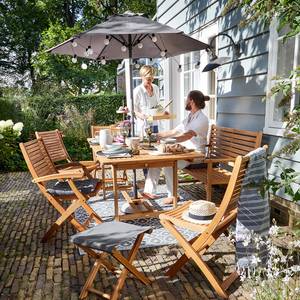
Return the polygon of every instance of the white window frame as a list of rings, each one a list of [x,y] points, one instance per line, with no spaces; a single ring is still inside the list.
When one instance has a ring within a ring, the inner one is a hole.
[[[269,47],[268,75],[267,78],[267,95],[271,90],[271,88],[280,80],[273,80],[277,72],[277,67],[278,43],[278,39],[280,39],[277,30],[278,24],[275,20],[270,24]],[[266,100],[265,126],[263,130],[263,133],[278,136],[283,136],[284,132],[285,132],[286,122],[280,122],[274,120],[275,105],[275,97],[270,97],[272,98]],[[295,45],[293,63],[293,67],[294,69],[299,63],[300,54],[299,56],[300,47],[300,35],[298,34],[295,38]],[[290,107],[291,112],[295,106],[296,93],[293,93],[291,100]],[[292,84],[292,88],[295,92],[295,80]]]

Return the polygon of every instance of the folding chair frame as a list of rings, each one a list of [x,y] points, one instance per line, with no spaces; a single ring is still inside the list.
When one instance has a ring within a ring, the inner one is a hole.
[[[124,270],[116,270],[115,267],[105,258],[109,255],[103,252],[99,253],[90,248],[80,245],[76,245],[81,248],[90,256],[96,259],[91,271],[90,272],[83,288],[80,295],[79,299],[85,299],[88,295],[89,291],[107,299],[115,300],[119,298],[122,288],[129,273],[133,274],[135,277],[145,284],[151,284],[150,280],[144,275],[137,270],[132,264],[136,256],[144,235],[144,233],[140,233],[137,237],[133,246],[131,249],[127,258],[122,255],[120,251],[114,249],[110,255],[117,260],[120,264],[124,266]],[[107,270],[112,272],[116,275],[119,275],[116,286],[113,290],[112,294],[108,294],[104,292],[98,290],[92,287],[95,279],[98,272],[101,267],[103,267]]]
[[[86,230],[89,222],[93,220],[97,223],[101,223],[102,221],[98,215],[86,202],[90,196],[95,196],[102,188],[102,183],[99,181],[96,186],[95,191],[89,195],[85,195],[79,191],[75,184],[74,179],[84,179],[85,174],[74,172],[57,173],[57,172],[45,148],[42,140],[38,139],[25,143],[20,143],[20,147],[30,172],[33,178],[33,182],[37,184],[42,193],[52,205],[61,215],[45,234],[41,241],[45,242],[48,241],[59,228],[67,221],[68,221],[74,226],[77,231],[81,231]],[[74,194],[71,195],[59,196],[54,196],[47,191],[46,182],[52,180],[66,180]],[[84,224],[80,224],[74,217],[74,211],[80,207],[85,209],[89,216],[88,220]],[[66,209],[62,205],[62,201],[71,201],[71,203]]]
[[[227,230],[228,226],[236,220],[237,212],[237,202],[240,194],[241,186],[246,170],[247,163],[250,158],[237,156],[231,178],[223,199],[219,208],[212,222],[206,225],[200,225],[189,222],[181,218],[182,214],[189,206],[194,201],[191,201],[169,212],[160,215],[160,222],[177,240],[180,246],[182,246],[185,252],[165,274],[171,277],[175,275],[191,258],[194,261],[220,297],[226,299],[228,298],[226,291],[230,286],[238,277],[237,271],[235,271],[229,275],[225,281],[221,282],[214,273],[212,269],[207,265],[201,257],[218,238],[223,233]],[[201,233],[197,236],[188,242],[175,227],[182,227]]]

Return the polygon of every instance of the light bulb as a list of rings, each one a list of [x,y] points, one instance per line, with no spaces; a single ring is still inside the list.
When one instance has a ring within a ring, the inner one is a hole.
[[[157,42],[157,38],[153,33],[152,35],[152,42],[156,43]]]
[[[143,45],[140,41],[137,45],[139,49],[142,49],[143,47]]]
[[[72,58],[72,63],[77,63],[77,56],[75,54]]]
[[[120,63],[119,63],[117,68],[120,69],[122,68],[122,64]]]
[[[74,48],[78,46],[77,42],[76,41],[72,41],[72,45]]]
[[[137,69],[141,66],[137,63],[135,65],[136,70]]]
[[[84,71],[85,70],[87,69],[87,64],[83,63],[82,62],[81,67]]]
[[[199,60],[195,65],[195,69],[199,69],[200,65],[200,64]]]
[[[121,48],[122,53],[123,52],[126,52],[127,50],[127,48],[124,44]]]
[[[101,64],[104,65],[106,64],[106,61],[104,57],[101,59]]]
[[[162,56],[160,57],[165,57],[166,55],[166,51],[161,51],[160,55]]]
[[[177,70],[179,73],[182,72],[182,68],[181,65],[179,65]]]
[[[92,50],[91,46],[89,46],[88,51],[89,55],[92,55],[93,53],[93,48]]]
[[[88,57],[89,55],[89,50],[88,47],[84,53],[85,57]]]
[[[106,36],[106,38],[104,40],[104,45],[109,45],[110,42],[109,37],[110,36]]]

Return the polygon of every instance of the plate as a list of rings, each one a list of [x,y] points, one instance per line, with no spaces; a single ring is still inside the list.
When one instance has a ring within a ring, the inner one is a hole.
[[[166,138],[162,140],[164,141],[164,142],[168,144],[175,144],[176,142],[176,138]]]
[[[112,150],[102,150],[102,152],[104,155],[117,154],[128,153],[128,150],[124,149],[120,148],[122,149]]]

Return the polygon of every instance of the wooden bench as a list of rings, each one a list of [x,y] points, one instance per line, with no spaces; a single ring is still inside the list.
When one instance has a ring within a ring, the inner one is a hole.
[[[212,125],[208,147],[207,157],[203,162],[207,164],[207,168],[187,169],[189,168],[184,169],[184,172],[194,177],[198,181],[202,182],[206,188],[206,196],[208,201],[211,201],[212,197],[212,185],[227,185],[231,175],[232,163],[238,155],[244,156],[249,152],[261,146],[262,133],[261,131],[257,132],[236,129],[234,128],[229,128]]]

